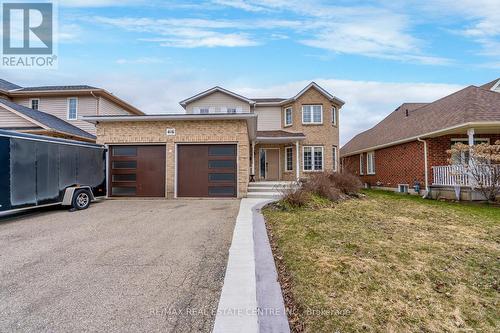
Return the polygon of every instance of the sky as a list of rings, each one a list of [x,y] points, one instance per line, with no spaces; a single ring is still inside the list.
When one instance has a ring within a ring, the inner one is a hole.
[[[472,84],[479,85],[500,77],[500,0],[366,1],[280,0],[211,0],[189,1],[125,0],[59,0],[58,5],[58,42],[59,64],[57,70],[40,70],[0,69],[0,77],[20,85],[87,84],[104,88],[129,102],[147,113],[183,112],[178,102],[199,92],[218,85],[248,97],[291,97],[313,80],[346,103],[340,115],[341,143],[345,143],[356,134],[373,126],[404,102],[430,102]]]

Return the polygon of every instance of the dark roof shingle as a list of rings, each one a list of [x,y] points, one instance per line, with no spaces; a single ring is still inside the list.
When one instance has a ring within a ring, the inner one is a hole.
[[[1,79],[0,80],[0,89],[3,90],[8,91],[10,90],[22,88],[22,87],[8,81]]]
[[[70,90],[91,90],[100,89],[95,87],[87,85],[66,85],[62,86],[45,86],[31,87],[27,87],[17,90],[18,91],[49,91]]]
[[[401,106],[372,128],[359,134],[342,147],[340,152],[342,156],[384,145],[389,145],[395,142],[413,138],[423,135],[471,122],[481,122],[500,121],[500,93],[490,91],[474,86],[470,86],[429,104],[406,103]],[[406,108],[409,112],[406,117]]]
[[[306,136],[302,133],[297,133],[289,132],[281,130],[276,130],[272,131],[257,131],[257,137],[267,137],[271,138],[286,137],[304,137]]]
[[[258,103],[278,103],[283,101],[287,99],[281,98],[253,98],[250,100],[252,100]]]
[[[68,134],[90,139],[95,141],[96,137],[95,136],[57,117],[47,113],[29,108],[23,106],[4,99],[0,99],[0,106],[4,105],[11,108],[20,113],[56,131],[61,132]]]

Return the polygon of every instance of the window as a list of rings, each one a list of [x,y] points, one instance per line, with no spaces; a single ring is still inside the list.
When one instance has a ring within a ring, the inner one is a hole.
[[[293,120],[292,113],[292,108],[286,108],[285,111],[285,126],[289,126],[292,125]]]
[[[224,168],[234,168],[236,167],[235,162],[234,160],[209,160],[209,169]]]
[[[337,147],[335,146],[333,146],[332,151],[333,167],[333,171],[335,171],[336,172],[338,168],[338,164],[337,157],[338,156],[337,151]]]
[[[227,108],[227,111],[225,111],[229,114],[235,114],[237,113],[237,109],[235,108]]]
[[[137,156],[137,147],[128,147],[124,146],[122,147],[118,146],[112,148],[112,155],[115,156]]]
[[[409,185],[407,184],[399,184],[398,187],[398,192],[401,193],[406,193],[406,195],[409,191]]]
[[[322,124],[323,122],[323,112],[322,105],[303,105],[302,110],[302,123],[305,124]]]
[[[319,146],[304,146],[303,149],[303,167],[304,171],[323,171],[323,147]]]
[[[372,175],[375,174],[375,152],[370,152],[368,153],[367,154],[367,173],[368,175]]]
[[[235,146],[231,145],[214,145],[209,147],[209,156],[236,156],[236,153]]]
[[[77,118],[78,100],[76,97],[70,97],[72,98],[68,98],[68,106],[67,119],[70,120],[76,120]]]
[[[115,182],[135,182],[136,180],[136,174],[115,174],[113,175],[112,176],[112,181]]]
[[[291,147],[286,147],[285,152],[285,159],[286,163],[285,168],[286,171],[292,171],[293,169],[293,148]]]
[[[452,164],[455,165],[468,165],[469,163],[469,153],[464,151],[459,154],[456,153],[451,156]],[[461,143],[467,145],[468,145],[469,142],[467,138],[462,138],[464,139],[452,139],[451,142],[451,146],[456,145],[454,144]],[[487,138],[475,138],[474,140],[474,144],[480,144],[484,143],[489,144],[490,140]]]
[[[209,181],[234,181],[235,179],[235,174],[233,173],[211,173],[207,176],[209,176]]]
[[[35,110],[39,110],[39,104],[40,100],[38,99],[31,99],[30,105],[31,103],[31,109]]]
[[[209,108],[202,107],[204,108],[199,108],[199,113],[202,114],[209,114],[209,110],[210,112]]]
[[[136,169],[137,167],[137,161],[113,161],[112,164],[112,168],[115,169]]]
[[[360,169],[359,173],[360,175],[364,175],[364,154],[362,154],[364,153],[360,154]]]
[[[337,109],[336,107],[332,107],[332,124],[336,126],[337,126]]]

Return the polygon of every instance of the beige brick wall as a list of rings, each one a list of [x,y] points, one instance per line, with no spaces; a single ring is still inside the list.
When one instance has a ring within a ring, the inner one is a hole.
[[[306,134],[306,139],[300,142],[299,153],[299,163],[300,177],[307,177],[311,172],[303,172],[302,149],[303,146],[323,146],[324,162],[324,170],[329,171],[333,170],[333,146],[337,146],[337,167],[339,163],[338,151],[339,147],[339,114],[340,106],[334,104],[322,94],[312,87],[294,102],[282,107],[281,123],[283,130],[294,132],[300,132]],[[281,163],[280,168],[283,180],[290,180],[295,179],[296,175],[295,148],[295,142],[285,145],[268,145],[268,147],[280,147],[280,151]],[[308,125],[302,124],[302,105],[319,104],[323,105],[323,124],[317,125]],[[285,172],[285,153],[284,146],[293,146],[293,172]],[[292,107],[293,113],[293,122],[292,126],[284,127],[284,110],[289,107]],[[336,125],[332,125],[332,117],[331,110],[334,105],[337,110],[337,121]],[[256,166],[255,172],[258,178],[259,173],[258,156],[258,148],[263,147],[258,145],[256,148]]]
[[[167,198],[174,198],[175,170],[175,144],[188,143],[238,143],[238,198],[246,196],[249,177],[249,158],[250,154],[247,124],[245,120],[215,120],[211,121],[170,121],[110,122],[98,123],[97,128],[97,144],[141,144],[145,143],[158,144],[166,144],[167,167],[166,186]],[[166,128],[175,128],[176,136],[166,136]]]

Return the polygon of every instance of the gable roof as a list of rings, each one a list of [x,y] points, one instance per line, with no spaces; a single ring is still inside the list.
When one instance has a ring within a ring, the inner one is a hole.
[[[37,124],[40,124],[43,128],[56,131],[61,133],[92,140],[96,140],[95,136],[61,119],[50,114],[40,111],[31,109],[10,101],[2,99],[0,99],[0,107],[3,106],[8,110],[12,111],[17,114],[28,118],[33,121]]]
[[[500,122],[500,94],[474,86],[470,86],[431,103],[426,104],[414,103],[405,103],[372,128],[359,134],[340,149],[341,156],[347,156],[404,142],[415,140],[419,137],[426,137],[457,127],[472,123],[479,123]],[[409,112],[406,117],[406,108]]]
[[[21,88],[21,87],[15,84],[5,80],[1,79],[0,80],[0,90],[8,91],[10,90],[17,89]]]
[[[331,101],[334,101],[341,105],[342,107],[345,103],[346,102],[332,95],[316,83],[315,82],[311,82],[311,83],[301,90],[298,94],[293,97],[282,102],[282,104],[285,104],[296,100],[306,92],[310,89],[313,88],[315,89]]]
[[[247,98],[245,97],[223,88],[218,86],[212,88],[202,92],[198,94],[188,98],[180,102],[181,106],[185,107],[188,104],[195,101],[200,99],[215,92],[220,92],[231,96],[246,102],[250,104],[255,104],[255,101]]]

